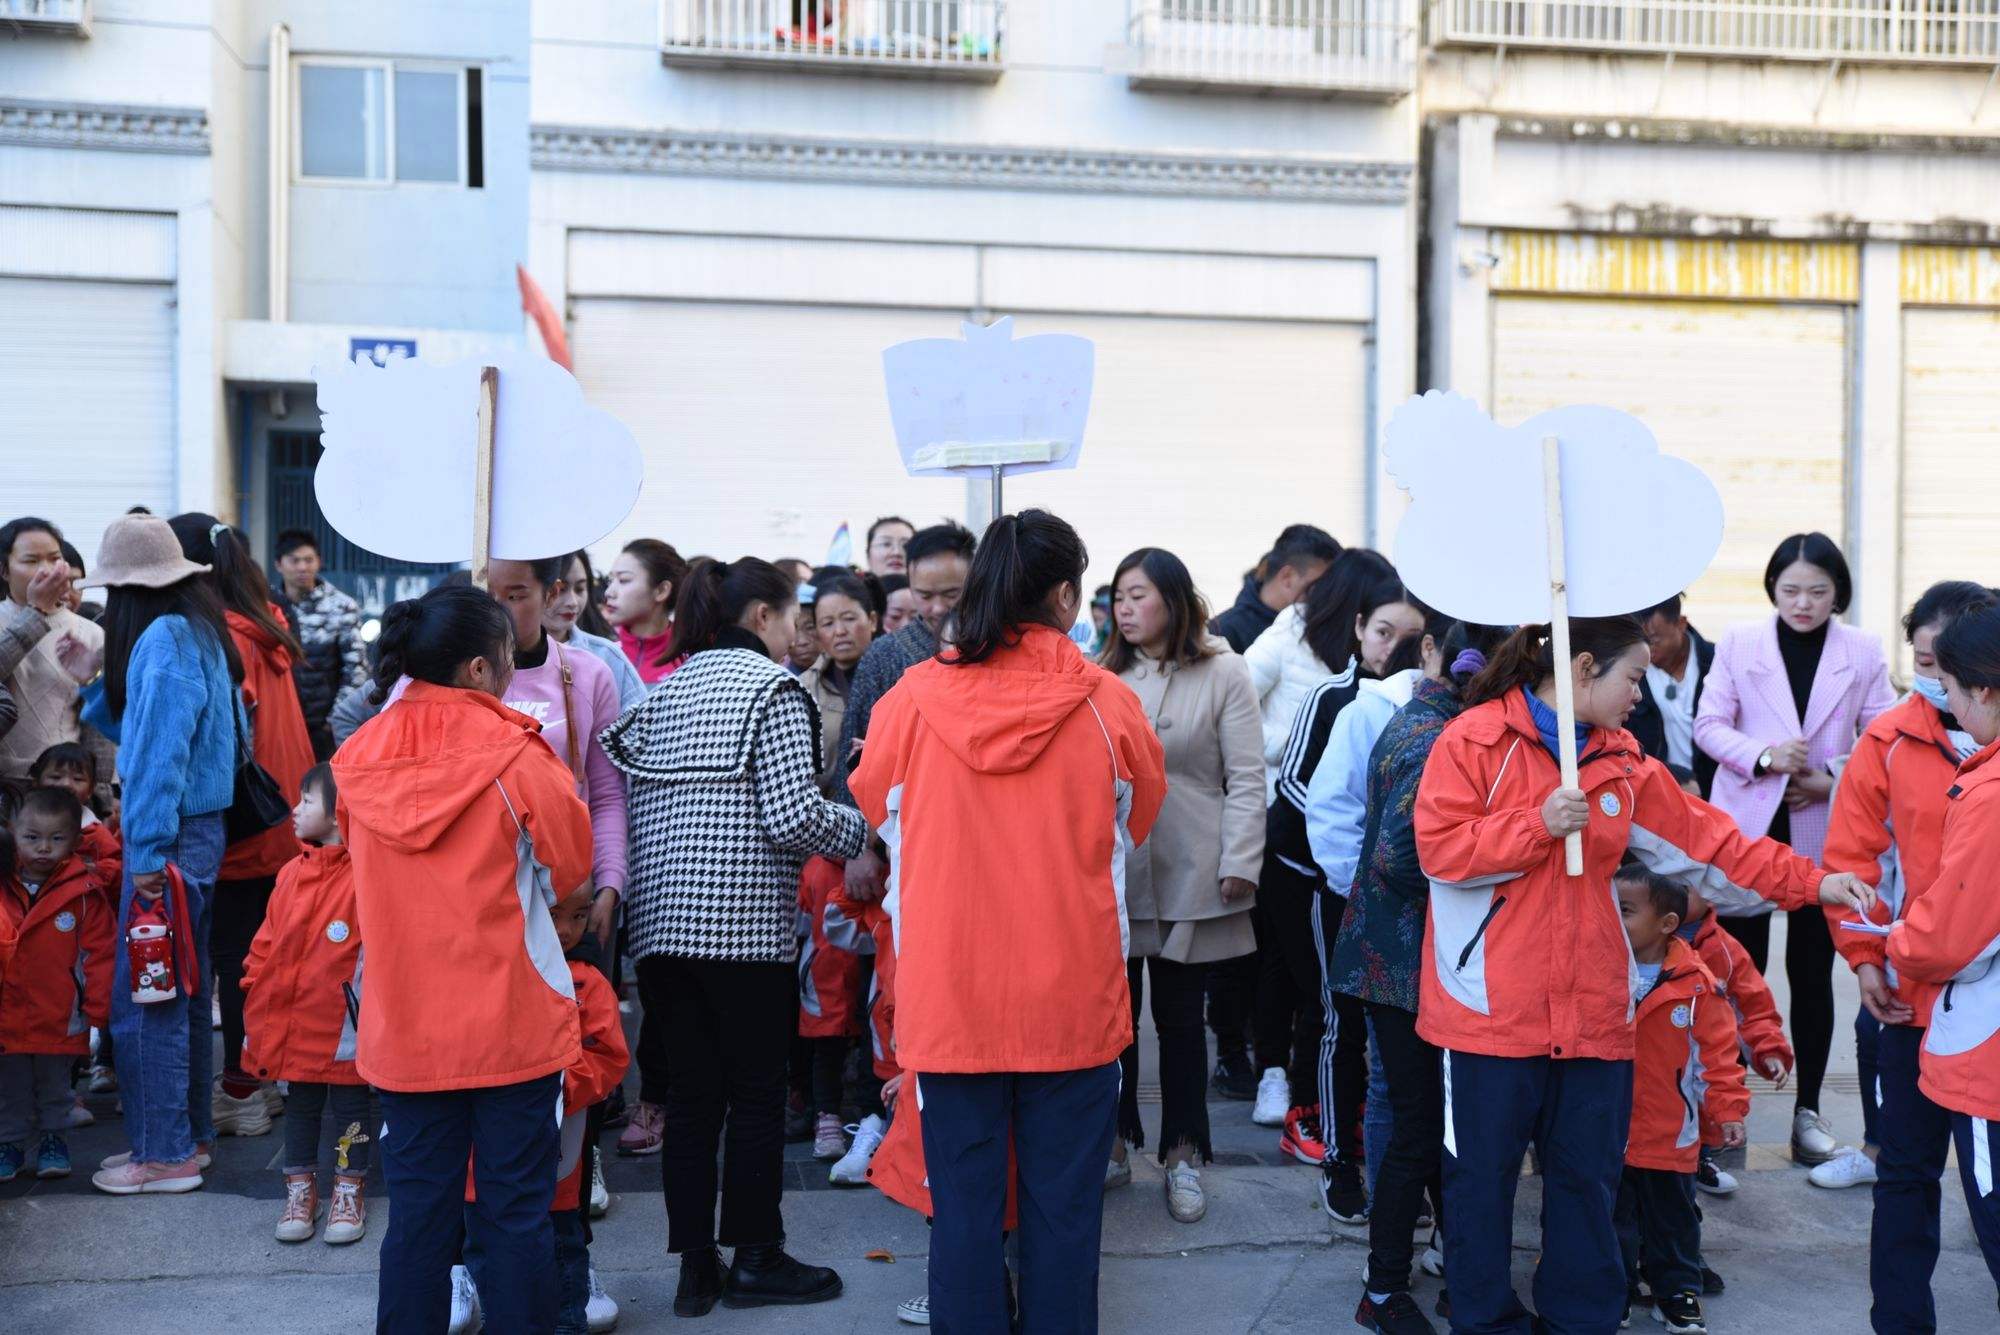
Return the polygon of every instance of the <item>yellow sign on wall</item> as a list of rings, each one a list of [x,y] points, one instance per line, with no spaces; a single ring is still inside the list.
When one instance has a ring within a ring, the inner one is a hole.
[[[1905,305],[2000,307],[2000,250],[1983,247],[1905,245],[1901,250],[1900,294]]]
[[[1558,295],[1620,296],[1759,301],[1783,300],[1852,303],[1858,300],[1859,254],[1855,245],[1833,243],[1518,232],[1496,233],[1498,260],[1491,285],[1493,290]]]

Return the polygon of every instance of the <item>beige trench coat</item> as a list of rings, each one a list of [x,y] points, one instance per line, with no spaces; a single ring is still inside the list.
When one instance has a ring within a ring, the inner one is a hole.
[[[846,708],[846,697],[825,678],[830,659],[823,654],[814,666],[799,676],[798,681],[816,705],[820,715],[820,752],[818,758],[818,783],[823,792],[833,792],[834,767],[841,760],[836,754],[842,730]]]
[[[1265,780],[1260,709],[1247,665],[1219,639],[1210,639],[1217,654],[1189,665],[1161,665],[1141,656],[1120,678],[1137,694],[1164,748],[1168,783],[1166,799],[1149,839],[1131,855],[1126,870],[1131,957],[1159,956],[1180,963],[1206,963],[1250,954],[1255,948],[1250,897],[1225,904],[1218,889],[1222,877],[1238,877],[1255,882],[1261,869],[1265,835]]]

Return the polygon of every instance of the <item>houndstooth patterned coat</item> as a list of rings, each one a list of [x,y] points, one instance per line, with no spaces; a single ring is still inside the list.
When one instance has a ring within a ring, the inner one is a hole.
[[[654,692],[600,734],[606,753],[630,781],[630,871],[626,918],[634,958],[663,955],[709,960],[792,963],[795,959],[798,886],[803,862],[815,853],[845,859],[860,853],[868,831],[857,811],[826,801],[815,784],[818,732],[817,710],[796,679],[760,651],[725,640],[723,646],[695,654]]]

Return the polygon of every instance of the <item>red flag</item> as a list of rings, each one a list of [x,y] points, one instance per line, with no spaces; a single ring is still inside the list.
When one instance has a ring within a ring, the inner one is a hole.
[[[534,321],[548,357],[566,370],[573,370],[563,323],[545,294],[523,266],[517,264],[517,277],[524,312]]]

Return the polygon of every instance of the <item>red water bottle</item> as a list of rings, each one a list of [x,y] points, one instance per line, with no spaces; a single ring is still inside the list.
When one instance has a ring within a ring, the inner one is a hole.
[[[128,956],[132,988],[132,1001],[136,1004],[149,1004],[174,999],[178,994],[175,977],[173,928],[167,915],[165,897],[148,902],[135,896],[131,907],[127,937]]]

